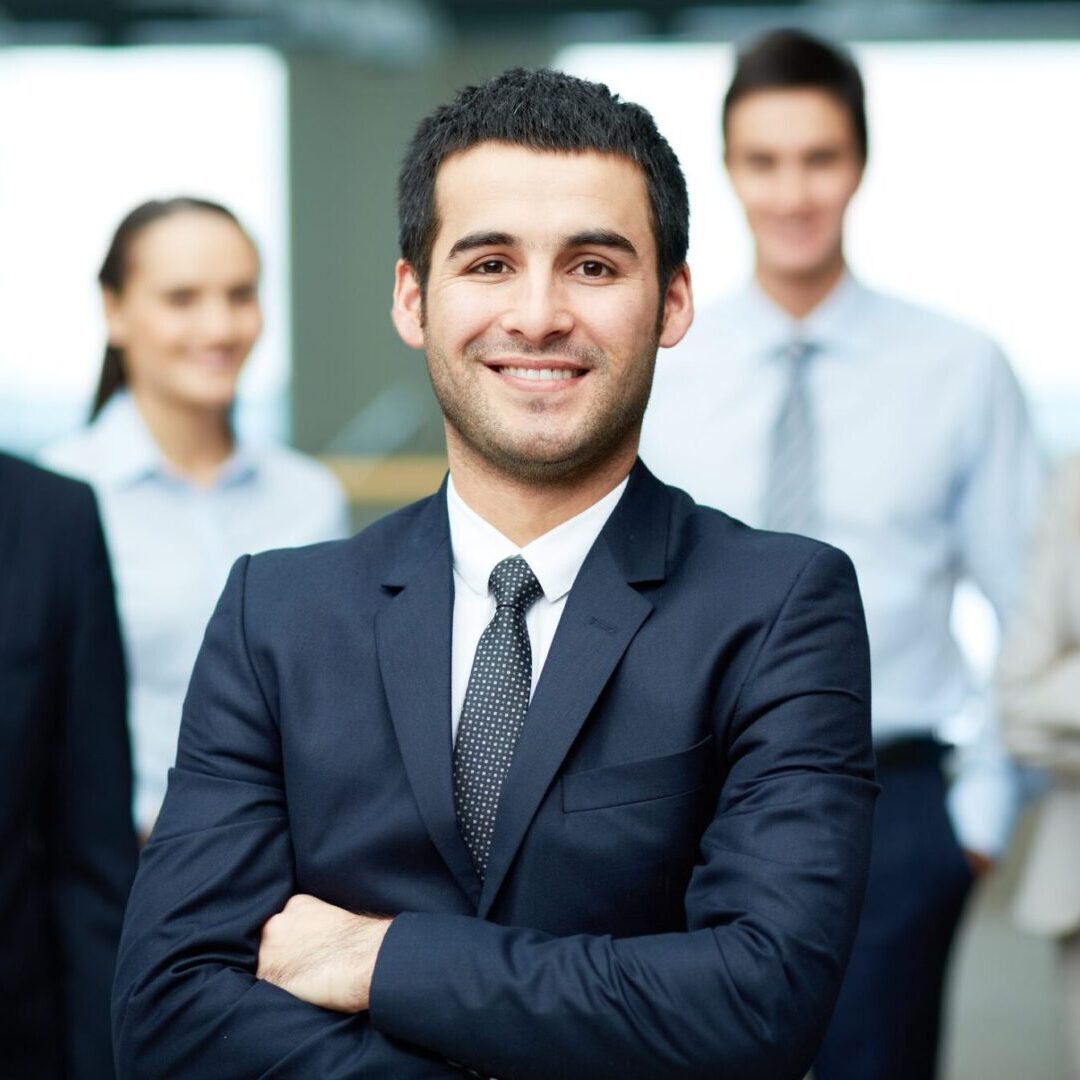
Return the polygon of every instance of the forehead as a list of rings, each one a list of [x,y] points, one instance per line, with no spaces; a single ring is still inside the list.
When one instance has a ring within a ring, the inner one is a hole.
[[[503,231],[533,242],[588,230],[606,228],[626,233],[635,243],[650,232],[651,213],[645,177],[639,165],[622,156],[589,151],[571,153],[540,151],[503,143],[486,142],[445,159],[436,176],[435,199],[439,231],[435,243],[436,252],[445,251],[461,236],[477,230]]]
[[[793,88],[755,91],[738,100],[731,108],[727,118],[726,137],[728,150],[765,149],[779,151],[817,144],[842,142],[854,144],[856,138],[853,118],[844,103],[827,91],[814,88]]]
[[[184,210],[164,217],[144,227],[134,238],[128,251],[127,270],[129,277],[139,274],[156,278],[191,276],[211,278],[256,270],[258,259],[252,244],[237,225],[222,215],[199,210]]]

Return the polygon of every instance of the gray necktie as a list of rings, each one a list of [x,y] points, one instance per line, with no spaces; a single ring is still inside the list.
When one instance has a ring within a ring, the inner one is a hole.
[[[808,368],[813,346],[796,339],[785,351],[786,378],[772,432],[763,504],[762,523],[766,529],[812,535],[817,526],[817,443],[812,402],[808,385]]]
[[[497,563],[490,576],[489,587],[496,599],[496,612],[479,640],[465,695],[453,756],[453,789],[459,826],[481,881],[485,875],[500,794],[529,703],[533,662],[525,618],[526,610],[543,592],[528,563],[519,554]]]

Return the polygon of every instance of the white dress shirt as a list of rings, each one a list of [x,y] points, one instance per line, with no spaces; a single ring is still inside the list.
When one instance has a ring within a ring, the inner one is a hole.
[[[233,562],[242,554],[346,536],[348,510],[340,487],[327,469],[297,452],[278,446],[238,445],[211,488],[199,488],[183,478],[163,458],[129,394],[119,392],[108,403],[93,424],[45,450],[41,458],[49,467],[90,482],[97,494],[117,588],[118,605],[127,656],[135,781],[135,821],[142,830],[152,825],[164,796],[167,772],[174,762],[182,703],[203,632]]]
[[[644,423],[641,456],[661,479],[686,489],[695,499],[753,524],[760,523],[771,433],[785,379],[784,350],[796,337],[814,346],[807,373],[817,436],[818,537],[846,551],[855,563],[866,610],[872,657],[874,735],[878,742],[939,732],[952,718],[976,704],[975,689],[950,625],[954,592],[960,579],[972,580],[1004,620],[1017,598],[1022,562],[1042,483],[1040,458],[1019,385],[1001,352],[986,336],[935,313],[870,290],[846,275],[828,297],[804,319],[796,322],[754,284],[702,314],[681,346],[659,357],[654,392]],[[955,825],[964,845],[989,854],[1001,850],[1011,820],[1011,784],[988,711],[980,705],[982,734],[950,796]]]
[[[626,488],[626,479],[590,507],[520,549],[462,501],[450,477],[447,486],[447,504],[453,561],[454,592],[452,652],[452,689],[451,712],[452,735],[455,740],[475,652],[481,635],[495,613],[495,601],[489,590],[489,579],[494,566],[505,558],[520,554],[529,564],[544,593],[527,611],[526,620],[532,654],[532,692],[537,684],[571,588],[586,557]]]

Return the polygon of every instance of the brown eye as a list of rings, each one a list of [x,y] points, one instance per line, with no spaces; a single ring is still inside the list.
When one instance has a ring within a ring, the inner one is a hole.
[[[574,271],[580,276],[595,279],[603,278],[611,274],[610,268],[605,264],[596,260],[587,260],[578,264]]]
[[[502,273],[506,269],[506,265],[502,260],[496,259],[489,259],[478,264],[473,268],[473,272],[483,275],[494,275]]]

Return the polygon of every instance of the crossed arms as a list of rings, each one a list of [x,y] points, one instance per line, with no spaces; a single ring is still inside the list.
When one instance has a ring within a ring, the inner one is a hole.
[[[338,904],[289,900],[306,889],[296,874],[289,801],[302,798],[283,771],[277,693],[266,685],[264,654],[253,649],[247,613],[248,560],[237,564],[207,633],[185,709],[177,762],[162,817],[146,851],[130,904],[117,976],[114,1021],[121,1075],[412,1077],[461,1076],[447,1061],[461,1061],[485,1075],[505,1078],[671,1076],[802,1077],[824,1030],[855,930],[866,870],[873,798],[865,631],[853,573],[845,557],[823,546],[808,558],[762,640],[732,714],[714,719],[726,777],[684,900],[686,931],[619,938],[594,934],[561,936],[440,911],[384,912],[393,922],[356,920]],[[322,949],[329,965],[308,963]]]

